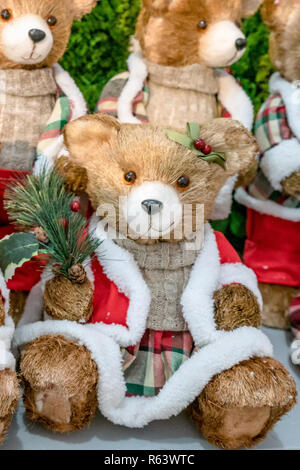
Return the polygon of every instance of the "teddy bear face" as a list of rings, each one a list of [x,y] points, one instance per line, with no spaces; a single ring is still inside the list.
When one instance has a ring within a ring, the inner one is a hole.
[[[264,0],[262,11],[263,20],[268,26],[271,32],[270,39],[270,53],[273,64],[283,77],[292,82],[300,79],[300,31],[299,27],[300,19],[300,2],[297,0]]]
[[[261,0],[143,0],[143,7],[137,24],[137,37],[139,41],[144,55],[147,59],[160,65],[183,66],[199,63],[211,68],[229,66],[239,60],[246,50],[247,41],[241,29],[242,19],[252,15],[261,4]]]
[[[166,131],[146,125],[121,125],[113,118],[103,115],[95,115],[82,118],[67,125],[65,131],[65,141],[70,153],[71,161],[85,169],[87,173],[88,181],[87,191],[94,208],[100,217],[105,217],[109,226],[120,233],[136,240],[150,243],[156,240],[182,240],[201,228],[212,212],[217,195],[229,176],[234,174],[245,165],[254,160],[257,149],[255,139],[238,122],[225,119],[217,119],[201,126],[201,137],[212,146],[213,150],[226,153],[226,170],[216,164],[211,164],[200,158],[187,148],[175,142],[168,137]]]
[[[66,48],[70,34],[73,20],[82,16],[90,11],[96,5],[96,0],[1,0],[0,5],[0,31],[1,43],[0,52],[0,69],[20,68],[31,69],[51,66],[61,58]]]

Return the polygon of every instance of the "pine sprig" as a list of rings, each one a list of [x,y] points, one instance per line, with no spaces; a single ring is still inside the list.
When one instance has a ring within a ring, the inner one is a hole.
[[[100,241],[95,238],[93,234],[89,234],[86,227],[86,219],[78,213],[73,212],[71,208],[75,196],[66,191],[63,178],[54,171],[48,172],[44,168],[39,177],[31,175],[22,180],[17,181],[8,188],[5,197],[5,206],[11,222],[23,229],[31,231],[37,228],[43,229],[47,237],[47,244],[39,240],[39,253],[46,255],[47,264],[54,271],[70,279],[70,269],[76,265],[82,265],[95,251],[100,246]]]

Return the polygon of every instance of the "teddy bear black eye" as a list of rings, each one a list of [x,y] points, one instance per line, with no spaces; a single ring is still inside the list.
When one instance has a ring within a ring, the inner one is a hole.
[[[203,30],[207,29],[207,25],[208,26],[206,21],[205,20],[201,20],[198,24],[198,28],[202,30]]]
[[[1,12],[1,18],[5,21],[10,21],[8,20],[12,19],[12,11],[9,9],[3,9]]]
[[[187,189],[188,188],[190,184],[190,180],[189,178],[185,176],[181,176],[177,181],[177,187],[181,190]]]
[[[124,179],[127,185],[128,184],[134,184],[135,180],[136,182],[137,177],[135,173],[136,172],[130,171],[126,173],[125,172]]]
[[[52,28],[56,26],[57,22],[57,18],[55,16],[50,16],[47,20],[48,27],[49,25],[51,29]]]

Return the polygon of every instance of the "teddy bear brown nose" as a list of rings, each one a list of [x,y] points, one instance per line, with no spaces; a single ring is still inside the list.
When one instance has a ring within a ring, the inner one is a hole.
[[[43,31],[39,29],[31,29],[28,34],[29,34],[29,36],[35,44],[36,43],[41,42],[46,37],[46,33]]]
[[[237,50],[239,51],[245,49],[247,45],[247,39],[245,38],[238,38],[235,43],[236,47]]]
[[[156,200],[152,200],[148,199],[150,200],[144,200],[141,204],[143,209],[150,215],[154,215],[162,210],[163,207],[163,203],[160,201]]]

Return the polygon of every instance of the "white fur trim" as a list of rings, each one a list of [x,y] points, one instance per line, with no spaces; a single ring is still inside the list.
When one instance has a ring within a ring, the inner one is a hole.
[[[235,200],[239,203],[247,207],[263,214],[271,215],[271,216],[288,220],[295,222],[300,222],[300,209],[286,207],[269,200],[259,200],[251,196],[242,188],[238,188],[235,194]]]
[[[15,345],[20,347],[40,336],[48,334],[62,334],[73,340],[77,340],[88,348],[98,367],[99,377],[98,400],[100,411],[113,423],[134,428],[141,428],[155,420],[167,419],[178,414],[188,406],[202,391],[212,377],[232,367],[242,361],[247,360],[254,356],[263,357],[272,355],[272,345],[264,334],[255,328],[245,327],[229,332],[220,332],[212,342],[193,354],[165,384],[158,396],[152,398],[138,397],[125,397],[126,389],[122,366],[121,354],[118,345],[110,338],[95,330],[92,325],[79,325],[75,323],[54,321],[34,324],[29,327],[23,327],[17,330],[15,338]]]
[[[97,250],[96,255],[107,277],[117,285],[120,292],[124,293],[130,300],[127,316],[127,322],[128,328],[118,325],[109,325],[102,323],[97,323],[95,326],[99,331],[113,337],[121,346],[128,346],[137,343],[142,337],[146,328],[146,323],[151,301],[151,294],[133,257],[130,253],[115,244],[112,240],[108,239],[101,223],[99,221],[95,234],[103,242]],[[91,222],[90,229],[94,230],[97,219],[95,216]]]
[[[253,126],[254,120],[254,110],[253,105],[250,99],[243,89],[236,81],[233,76],[230,75],[223,70],[215,70],[219,85],[219,92],[218,96],[219,100],[231,115],[233,119],[238,121],[242,123],[247,129],[251,131]]]
[[[300,142],[295,138],[284,140],[278,145],[266,151],[261,161],[260,165],[263,172],[270,182],[273,188],[279,191],[282,191],[282,187],[281,182],[286,178],[290,176],[295,172],[300,171]]]
[[[121,123],[141,124],[140,120],[133,116],[132,111],[132,102],[139,92],[142,90],[145,79],[146,80],[148,73],[147,68],[145,64],[142,59],[142,55],[140,51],[131,54],[128,59],[128,69],[130,73],[130,76],[118,100],[117,111],[118,109],[118,118]]]
[[[287,117],[289,125],[294,135],[300,140],[300,89],[293,84],[282,78],[278,72],[273,74],[270,80],[269,84],[269,88],[271,93],[280,93],[286,107]]]
[[[300,364],[300,341],[299,339],[295,339],[297,340],[294,340],[291,346],[291,359],[292,363],[299,366]]]
[[[222,220],[226,219],[229,215],[231,211],[233,197],[233,193],[236,182],[238,178],[238,175],[233,175],[235,176],[230,177],[225,184],[221,189],[217,197],[213,213],[210,220]]]
[[[220,260],[215,236],[211,227],[207,224],[205,228],[205,234],[203,246],[200,254],[193,267],[188,284],[182,295],[181,303],[184,317],[187,322],[194,340],[197,346],[202,346],[212,341],[217,336],[216,326],[214,316],[214,303],[213,294],[217,289],[220,270]]]
[[[258,285],[257,279],[255,273],[249,268],[241,263],[236,263],[234,264],[230,263],[226,263],[221,265],[220,277],[219,282],[220,283],[219,287],[230,284],[235,283],[241,284],[249,289],[256,297],[260,307],[262,309],[263,305],[263,301]]]

